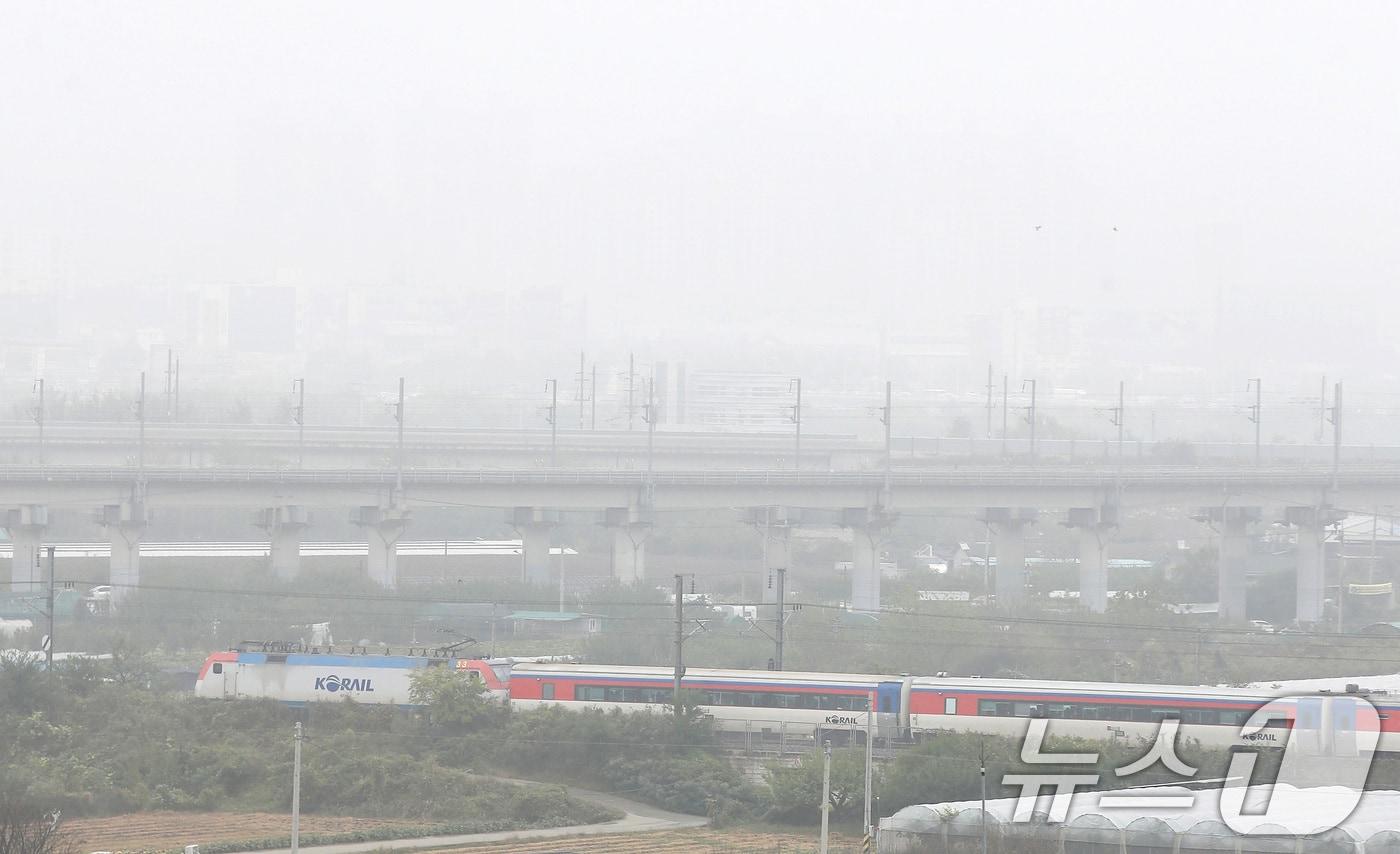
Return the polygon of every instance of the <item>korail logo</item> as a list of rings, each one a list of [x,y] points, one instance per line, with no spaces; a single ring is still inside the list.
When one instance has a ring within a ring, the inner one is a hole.
[[[367,678],[343,678],[333,674],[315,679],[314,690],[335,693],[343,691],[354,692],[373,692],[372,680]]]

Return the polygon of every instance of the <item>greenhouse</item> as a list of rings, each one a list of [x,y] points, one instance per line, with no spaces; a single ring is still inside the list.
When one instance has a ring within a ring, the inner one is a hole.
[[[1062,822],[1050,822],[1051,797],[1039,798],[1029,821],[1013,822],[1017,798],[987,800],[985,824],[978,800],[909,806],[880,821],[878,841],[879,854],[981,854],[985,832],[987,854],[1215,854],[1219,852],[1255,854],[1400,854],[1400,791],[1365,792],[1356,804],[1356,792],[1339,787],[1304,789],[1283,785],[1194,790],[1181,787],[1157,787],[1111,792],[1081,792],[1072,797]],[[1222,807],[1235,818],[1228,823],[1222,817]],[[1248,797],[1250,809],[1242,808],[1241,799]]]

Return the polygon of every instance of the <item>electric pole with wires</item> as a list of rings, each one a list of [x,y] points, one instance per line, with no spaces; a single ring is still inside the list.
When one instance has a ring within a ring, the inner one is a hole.
[[[629,352],[628,385],[627,422],[627,428],[630,433],[634,427],[635,405],[635,382],[636,378],[635,367],[635,358],[634,354]]]
[[[696,620],[696,627],[688,633],[685,631],[684,608],[685,599],[684,580],[689,576],[692,596],[695,591],[695,573],[679,573],[674,575],[675,621],[675,657],[673,675],[673,712],[678,719],[682,714],[682,681],[685,674],[683,651],[684,642],[697,633],[706,630],[706,621]]]
[[[298,721],[294,725],[294,761],[292,789],[291,828],[290,848],[291,854],[298,854],[299,850],[300,818],[300,800],[301,766],[302,743],[304,738],[302,722]]]
[[[45,402],[45,381],[42,377],[35,380],[33,389],[37,394],[37,405],[33,412],[33,417],[38,429],[38,466],[43,467],[45,463],[45,419],[46,415]]]
[[[646,463],[647,497],[648,503],[650,499],[654,459],[654,444],[657,416],[655,409],[654,388],[654,379],[648,378],[646,382],[646,393],[647,399],[644,405],[643,419],[647,425],[647,459]]]
[[[794,424],[794,449],[793,468],[799,471],[801,467],[801,435],[802,413],[802,378],[795,378],[790,380],[789,388],[795,395],[794,403],[790,408],[789,420]]]
[[[986,422],[985,437],[990,440],[992,437],[992,422],[994,405],[993,398],[993,366],[989,361],[988,365],[986,391],[986,401],[985,405],[986,415]]]
[[[292,411],[292,420],[297,426],[298,470],[304,467],[304,448],[305,382],[304,378],[293,379],[293,391],[297,396],[297,402]]]
[[[1009,407],[1009,376],[1005,373],[1003,376],[1002,427],[1001,436],[1001,455],[1004,462],[1008,458],[1008,453]]]
[[[397,426],[396,487],[395,503],[402,499],[403,492],[404,458],[405,389],[405,377],[400,377],[398,381],[398,390],[397,403],[394,409],[394,415]]]
[[[887,380],[885,386],[884,404],[881,410],[880,419],[884,427],[884,464],[886,479],[886,489],[888,490],[892,461],[892,382]]]
[[[545,410],[546,421],[551,426],[551,441],[550,468],[556,468],[558,464],[557,457],[557,419],[558,397],[558,379],[548,379],[546,383],[546,388],[550,393],[550,404]]]
[[[1257,466],[1261,464],[1262,432],[1262,379],[1257,377],[1247,380],[1246,392],[1252,387],[1256,394],[1255,403],[1249,407],[1248,419],[1255,425],[1255,465]]]
[[[1029,426],[1029,454],[1030,460],[1033,464],[1036,458],[1037,384],[1036,378],[1023,381],[1023,394],[1029,386],[1030,398],[1030,403],[1026,410],[1026,420]]]
[[[46,610],[47,624],[47,633],[43,641],[47,673],[53,674],[54,638],[55,596],[55,560],[56,548],[51,545],[47,547],[48,576],[47,581],[47,606]],[[36,560],[38,554],[36,549]]]
[[[578,427],[581,432],[584,428],[585,418],[585,405],[587,401],[588,394],[586,386],[587,376],[585,369],[585,353],[580,350],[579,359],[579,369],[577,373],[577,388],[576,401],[578,405]]]

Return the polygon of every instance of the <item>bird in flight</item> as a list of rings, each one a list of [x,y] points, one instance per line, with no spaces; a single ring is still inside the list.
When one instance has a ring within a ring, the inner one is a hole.
[[[1112,230],[1115,232],[1118,232],[1119,230],[1117,226],[1113,226]]]
[[[1036,231],[1040,231],[1043,227],[1042,225],[1035,225],[1034,228]]]

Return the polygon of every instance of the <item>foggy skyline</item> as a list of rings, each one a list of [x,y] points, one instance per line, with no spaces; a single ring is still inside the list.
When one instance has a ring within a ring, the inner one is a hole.
[[[1365,358],[1387,335],[1400,224],[1400,74],[1390,56],[1400,19],[1389,4],[1004,7],[885,3],[877,6],[829,4],[418,5],[392,11],[372,5],[12,5],[0,41],[4,128],[0,138],[0,290],[67,286],[118,294],[130,286],[281,284],[313,289],[382,288],[412,300],[544,290],[586,310],[586,347],[619,349],[733,333],[717,350],[778,352],[806,336],[842,335],[873,352],[882,333],[927,329],[965,312],[996,314],[1024,302],[1105,312],[1185,310],[1199,316],[1198,347],[1230,358],[1267,346],[1259,360],[1327,365],[1330,357]],[[508,345],[517,330],[484,330]]]

